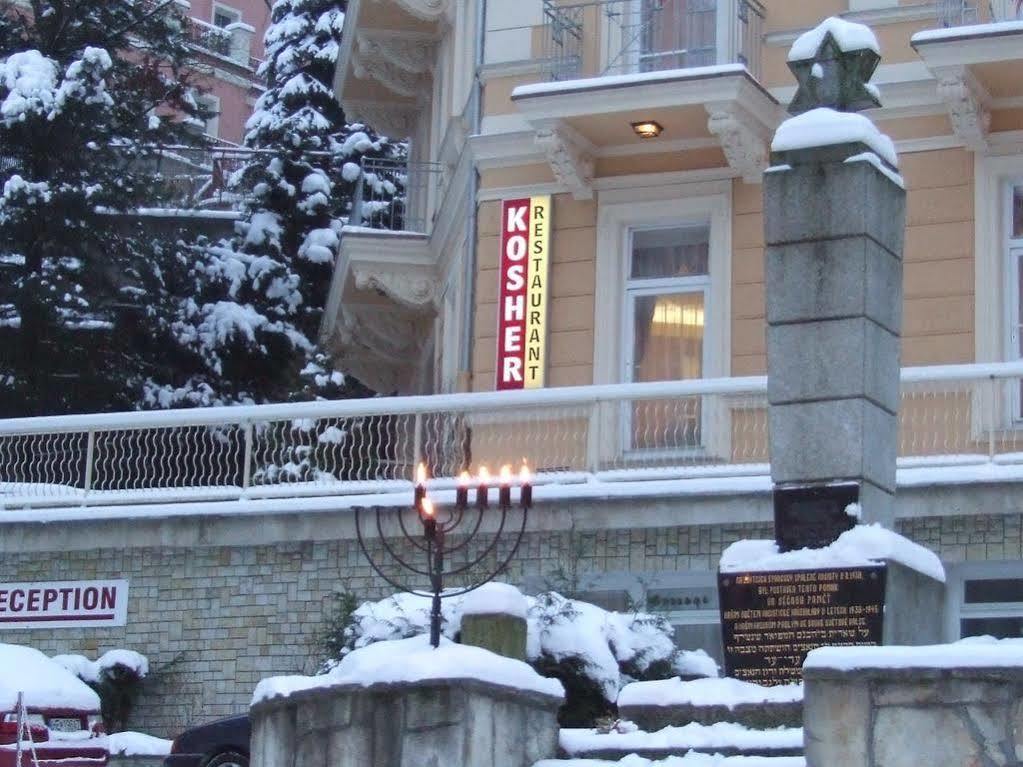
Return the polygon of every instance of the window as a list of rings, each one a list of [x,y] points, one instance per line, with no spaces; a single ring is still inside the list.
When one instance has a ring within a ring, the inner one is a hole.
[[[215,138],[219,136],[219,121],[221,101],[219,97],[209,94],[203,94],[195,98],[199,105],[205,109],[210,110],[213,114],[206,121],[203,131],[205,135]]]
[[[242,19],[242,15],[240,11],[236,9],[218,4],[214,4],[213,9],[213,24],[218,27],[223,28],[235,23],[239,23]]]
[[[639,71],[652,71],[712,65],[717,63],[716,33],[718,22],[717,0],[640,0],[640,38]]]
[[[956,608],[951,616],[955,624],[952,629],[953,638],[988,635],[1000,638],[1023,637],[1023,562],[985,562],[971,565],[962,565],[956,572],[957,577],[952,581]]]
[[[624,380],[631,382],[644,382],[698,378],[704,374],[704,345],[705,309],[709,284],[709,225],[701,223],[687,226],[630,230],[629,264],[625,291],[628,350]],[[672,447],[698,447],[701,443],[700,398],[633,402],[626,421],[630,447],[634,449],[660,449]]]
[[[604,191],[598,213],[594,364],[594,383],[644,382],[726,376],[729,369],[729,339],[731,183],[727,181],[690,186],[706,195],[678,197],[681,187]],[[592,447],[604,463],[623,455],[638,462],[659,455],[692,452],[728,454],[728,412],[722,400],[707,396],[636,402],[602,411],[598,445]]]

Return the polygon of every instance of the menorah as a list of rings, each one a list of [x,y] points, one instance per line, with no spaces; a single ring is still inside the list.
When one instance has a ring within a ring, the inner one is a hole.
[[[489,582],[503,571],[515,555],[523,538],[532,501],[531,476],[524,463],[519,475],[519,493],[520,523],[507,529],[512,510],[512,474],[510,466],[503,467],[499,475],[497,511],[490,509],[490,475],[485,467],[480,469],[475,485],[475,502],[470,509],[469,496],[472,479],[468,472],[462,472],[457,484],[454,508],[437,507],[427,495],[425,466],[421,463],[417,470],[413,504],[410,509],[357,508],[355,516],[359,545],[374,571],[385,581],[400,591],[432,598],[430,620],[430,641],[433,647],[439,647],[442,621],[441,599],[461,596]],[[466,586],[445,590],[445,579],[476,572],[497,548],[501,540],[512,540],[511,545],[504,556],[497,555],[495,564],[481,570],[483,575]],[[387,562],[375,559],[367,543],[363,528],[363,515],[375,514],[376,534]],[[417,589],[403,579],[391,576],[386,570],[387,565],[395,565],[411,574],[429,580],[429,591]],[[384,528],[385,519],[396,520],[401,539],[409,543],[408,552],[403,556],[389,540]],[[484,535],[492,535],[476,556],[467,556],[464,562],[453,565],[453,555],[470,551],[470,545]],[[422,528],[422,534],[410,529],[406,516],[410,516],[413,511]]]

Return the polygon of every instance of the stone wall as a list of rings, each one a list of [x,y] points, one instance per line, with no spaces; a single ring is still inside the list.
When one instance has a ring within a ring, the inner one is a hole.
[[[23,526],[5,525],[0,540],[0,582],[122,578],[129,579],[128,622],[120,628],[4,630],[1,641],[30,644],[48,653],[78,652],[91,656],[118,646],[138,650],[151,658],[154,672],[132,721],[134,727],[169,738],[188,725],[245,710],[257,681],[268,675],[313,672],[324,654],[317,642],[336,606],[336,594],[348,589],[360,599],[378,598],[394,591],[374,576],[339,512],[294,517],[177,519]],[[670,516],[709,519],[699,505],[724,499],[695,498],[680,512],[677,500],[661,514],[656,499],[636,510],[634,501],[612,510],[599,503],[581,504],[574,510],[538,509],[534,517],[537,530],[529,532],[505,580],[533,589],[543,586],[567,591],[598,592],[624,575],[643,582],[672,573],[712,575],[722,549],[736,539],[771,537],[769,495],[745,500],[746,509],[761,506],[753,522],[648,526]],[[936,550],[945,562],[1020,559],[1021,513],[998,515],[910,518],[899,525],[904,534]],[[939,508],[925,493],[920,505]]]

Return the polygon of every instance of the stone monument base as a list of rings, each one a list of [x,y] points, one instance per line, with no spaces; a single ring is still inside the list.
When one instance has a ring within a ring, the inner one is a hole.
[[[556,756],[558,744],[557,711],[562,701],[560,697],[493,684],[473,679],[445,679],[437,680],[315,688],[259,702],[252,709],[251,767],[530,767],[538,761]]]

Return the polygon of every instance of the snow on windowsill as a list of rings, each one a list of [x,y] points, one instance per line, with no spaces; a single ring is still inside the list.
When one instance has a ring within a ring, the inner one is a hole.
[[[880,47],[875,35],[869,26],[832,16],[826,19],[815,27],[799,36],[792,45],[788,54],[788,61],[801,61],[815,58],[826,35],[830,32],[839,49],[846,52],[865,49],[869,49],[880,55]]]
[[[720,572],[754,572],[804,570],[825,568],[874,566],[889,559],[942,582],[945,582],[945,572],[940,560],[933,552],[878,524],[859,525],[845,532],[831,545],[815,549],[808,548],[780,553],[774,540],[740,540],[727,547],[721,555]]]
[[[923,646],[827,647],[811,650],[804,663],[804,669],[828,669],[842,671],[849,671],[861,669],[927,669],[972,668],[1023,668],[1023,638],[997,639],[989,636],[968,638],[949,644]]]
[[[797,683],[767,687],[733,678],[713,678],[682,681],[678,676],[671,679],[637,682],[625,686],[618,695],[617,706],[668,706],[681,705],[724,706],[730,710],[740,705],[754,705],[764,703],[789,703],[803,701],[803,684]]]
[[[1011,20],[982,24],[952,27],[920,31],[914,34],[911,39],[912,44],[952,40],[968,37],[975,37],[996,36],[1015,33],[1023,33],[1023,20]]]
[[[513,99],[527,97],[550,95],[570,91],[590,90],[642,84],[653,84],[667,81],[696,79],[733,74],[742,74],[748,71],[745,65],[738,64],[719,65],[666,70],[620,75],[610,75],[553,82],[535,83],[516,87],[511,95]]]
[[[655,732],[646,732],[638,730],[602,733],[592,729],[579,729],[563,728],[560,732],[560,747],[570,755],[607,749],[624,750],[669,749],[675,750],[708,749],[765,750],[798,749],[803,747],[803,728],[782,727],[766,730],[752,730],[740,724],[725,722],[706,725],[693,722],[682,726],[669,726]]]
[[[861,114],[841,112],[829,108],[821,107],[787,119],[777,129],[771,147],[772,152],[781,152],[847,143],[862,143],[866,145],[893,167],[899,167],[895,146],[891,139],[880,131],[870,119]]]
[[[316,676],[279,676],[260,680],[253,695],[252,705],[278,697],[287,697],[300,691],[345,685],[359,685],[366,687],[380,683],[392,683],[471,679],[561,698],[565,691],[559,680],[542,677],[523,661],[503,657],[484,649],[455,643],[442,637],[438,648],[432,648],[426,635],[406,639],[378,642],[358,649],[345,656],[330,672]]]

